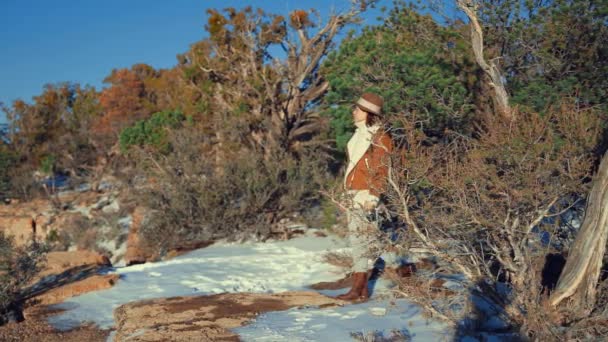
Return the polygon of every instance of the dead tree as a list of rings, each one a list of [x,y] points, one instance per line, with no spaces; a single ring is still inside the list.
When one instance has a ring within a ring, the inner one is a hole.
[[[552,305],[556,306],[567,298],[572,298],[569,306],[582,316],[588,315],[595,303],[600,272],[605,251],[608,232],[608,159],[605,154],[595,178],[593,187],[589,195],[583,222],[571,249],[565,265],[555,290],[552,295],[550,301]]]
[[[327,91],[329,84],[319,72],[321,59],[327,54],[332,46],[335,36],[346,25],[358,22],[360,13],[365,10],[364,4],[372,4],[376,1],[354,1],[348,12],[332,15],[329,19],[314,35],[310,36],[307,27],[310,21],[303,11],[294,11],[290,16],[290,25],[295,31],[296,41],[290,40],[289,35],[286,43],[287,57],[281,64],[280,69],[282,88],[286,90],[279,98],[273,114],[273,131],[283,136],[289,148],[297,147],[297,142],[305,135],[313,133],[319,129],[319,122],[317,114],[309,108],[311,103],[318,101]]]
[[[486,61],[483,51],[483,32],[477,16],[477,6],[474,0],[457,0],[458,7],[466,14],[470,21],[471,29],[471,38],[472,46],[475,58],[478,64],[490,79],[489,85],[494,90],[493,101],[497,112],[507,118],[511,118],[512,112],[509,103],[509,97],[504,85],[503,78],[498,68],[493,60]]]
[[[279,146],[285,150],[293,151],[321,127],[319,118],[312,105],[318,102],[328,89],[329,84],[319,72],[321,62],[333,45],[335,37],[346,25],[359,22],[359,14],[376,1],[353,0],[351,8],[345,12],[333,15],[322,25],[320,18],[314,22],[310,17],[315,11],[294,10],[288,17],[270,15],[248,9],[238,12],[233,9],[226,9],[226,16],[216,11],[211,11],[210,27],[211,39],[199,44],[200,48],[191,50],[189,59],[213,85],[213,97],[211,101],[217,112],[226,113],[220,121],[220,126],[235,113],[247,113],[245,120],[252,124],[246,137],[246,143],[262,149],[267,153],[275,153],[274,147]],[[271,54],[270,46],[282,47],[286,57],[277,58]]]

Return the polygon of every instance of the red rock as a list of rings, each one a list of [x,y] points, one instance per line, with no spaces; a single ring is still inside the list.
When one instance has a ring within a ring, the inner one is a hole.
[[[317,306],[321,308],[326,308],[344,305],[344,301],[328,297],[315,292],[284,292],[275,294],[235,293],[228,293],[206,296],[162,298],[126,303],[114,310],[114,316],[116,324],[116,341],[230,341],[240,341],[238,335],[231,330],[249,323],[261,313],[286,310],[297,307]]]
[[[16,245],[20,246],[25,244],[33,238],[37,232],[34,227],[36,227],[35,220],[30,216],[26,216],[22,215],[20,216],[0,216],[0,229],[7,235],[13,237]]]
[[[141,227],[145,219],[146,211],[143,207],[136,207],[132,215],[132,221],[127,240],[127,248],[124,259],[127,266],[137,264],[144,263],[152,258],[152,253],[146,251],[142,243],[139,233]]]
[[[30,202],[6,205],[0,205],[0,228],[5,234],[13,236],[17,246],[25,244],[33,238],[43,240],[46,236],[46,232],[44,228],[50,221],[51,214],[53,210],[52,205],[50,201],[38,199]]]
[[[46,262],[43,269],[30,284],[36,289],[33,299],[36,304],[52,304],[61,302],[68,298],[83,294],[88,292],[106,289],[114,285],[119,280],[119,274],[114,274],[102,275],[97,273],[101,267],[109,267],[111,264],[107,257],[91,251],[61,251],[57,252],[49,252],[46,258]]]
[[[54,252],[50,252],[47,254],[45,267],[38,276],[43,277],[48,275],[60,274],[71,269],[78,268],[83,268],[87,266],[95,268],[96,267],[110,267],[111,263],[107,257],[95,252],[89,251],[58,251]]]
[[[49,290],[35,297],[37,304],[54,304],[62,302],[66,299],[94,291],[97,291],[110,288],[115,285],[119,278],[119,274],[114,274],[100,275],[96,274],[87,278],[58,287]]]

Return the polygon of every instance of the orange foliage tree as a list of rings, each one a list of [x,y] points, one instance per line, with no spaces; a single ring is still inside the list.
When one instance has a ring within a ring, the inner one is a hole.
[[[158,72],[148,65],[142,64],[137,64],[128,69],[116,69],[103,81],[111,86],[102,90],[99,96],[99,101],[105,113],[95,125],[95,132],[115,138],[121,129],[131,124],[137,120],[147,117],[156,110],[155,98],[152,93],[146,88],[146,83],[153,79],[157,78]]]

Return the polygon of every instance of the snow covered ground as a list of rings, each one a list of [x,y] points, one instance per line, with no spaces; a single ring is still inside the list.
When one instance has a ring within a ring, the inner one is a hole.
[[[400,332],[403,336],[408,336],[414,341],[449,341],[453,338],[441,324],[425,319],[421,314],[420,309],[407,301],[399,299],[392,304],[387,300],[372,300],[366,303],[350,305],[341,307],[321,309],[314,308],[304,309],[293,309],[285,311],[267,313],[258,317],[254,323],[234,330],[245,341],[273,342],[278,341],[352,341],[351,333],[360,333],[364,336],[371,334],[380,335],[388,338],[395,332]],[[383,314],[373,315],[378,309],[387,311]]]
[[[70,329],[86,321],[94,322],[102,328],[109,328],[114,325],[113,310],[121,304],[136,300],[165,297],[240,292],[274,293],[286,291],[309,290],[306,286],[323,281],[333,281],[344,276],[341,270],[320,260],[323,254],[327,250],[338,251],[347,249],[344,241],[331,237],[306,236],[286,241],[259,243],[233,244],[224,243],[197,250],[167,261],[117,268],[108,271],[121,275],[118,283],[111,289],[89,293],[69,300],[55,307],[66,309],[61,315],[52,317],[50,323],[60,329]],[[365,334],[376,331],[388,337],[394,330],[410,336],[415,341],[428,341],[449,340],[446,327],[440,323],[423,318],[419,308],[404,300],[396,300],[393,305],[381,295],[390,285],[380,280],[370,302],[333,308],[308,308],[269,313],[259,316],[253,324],[235,330],[247,341],[352,341],[351,333],[361,332]],[[321,291],[328,295],[345,292],[341,291]]]

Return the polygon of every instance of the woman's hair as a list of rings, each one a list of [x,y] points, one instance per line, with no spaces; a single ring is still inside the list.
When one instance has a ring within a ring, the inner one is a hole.
[[[382,125],[383,123],[381,117],[372,113],[367,112],[368,116],[367,114],[366,124],[369,128],[370,127],[374,125]]]

